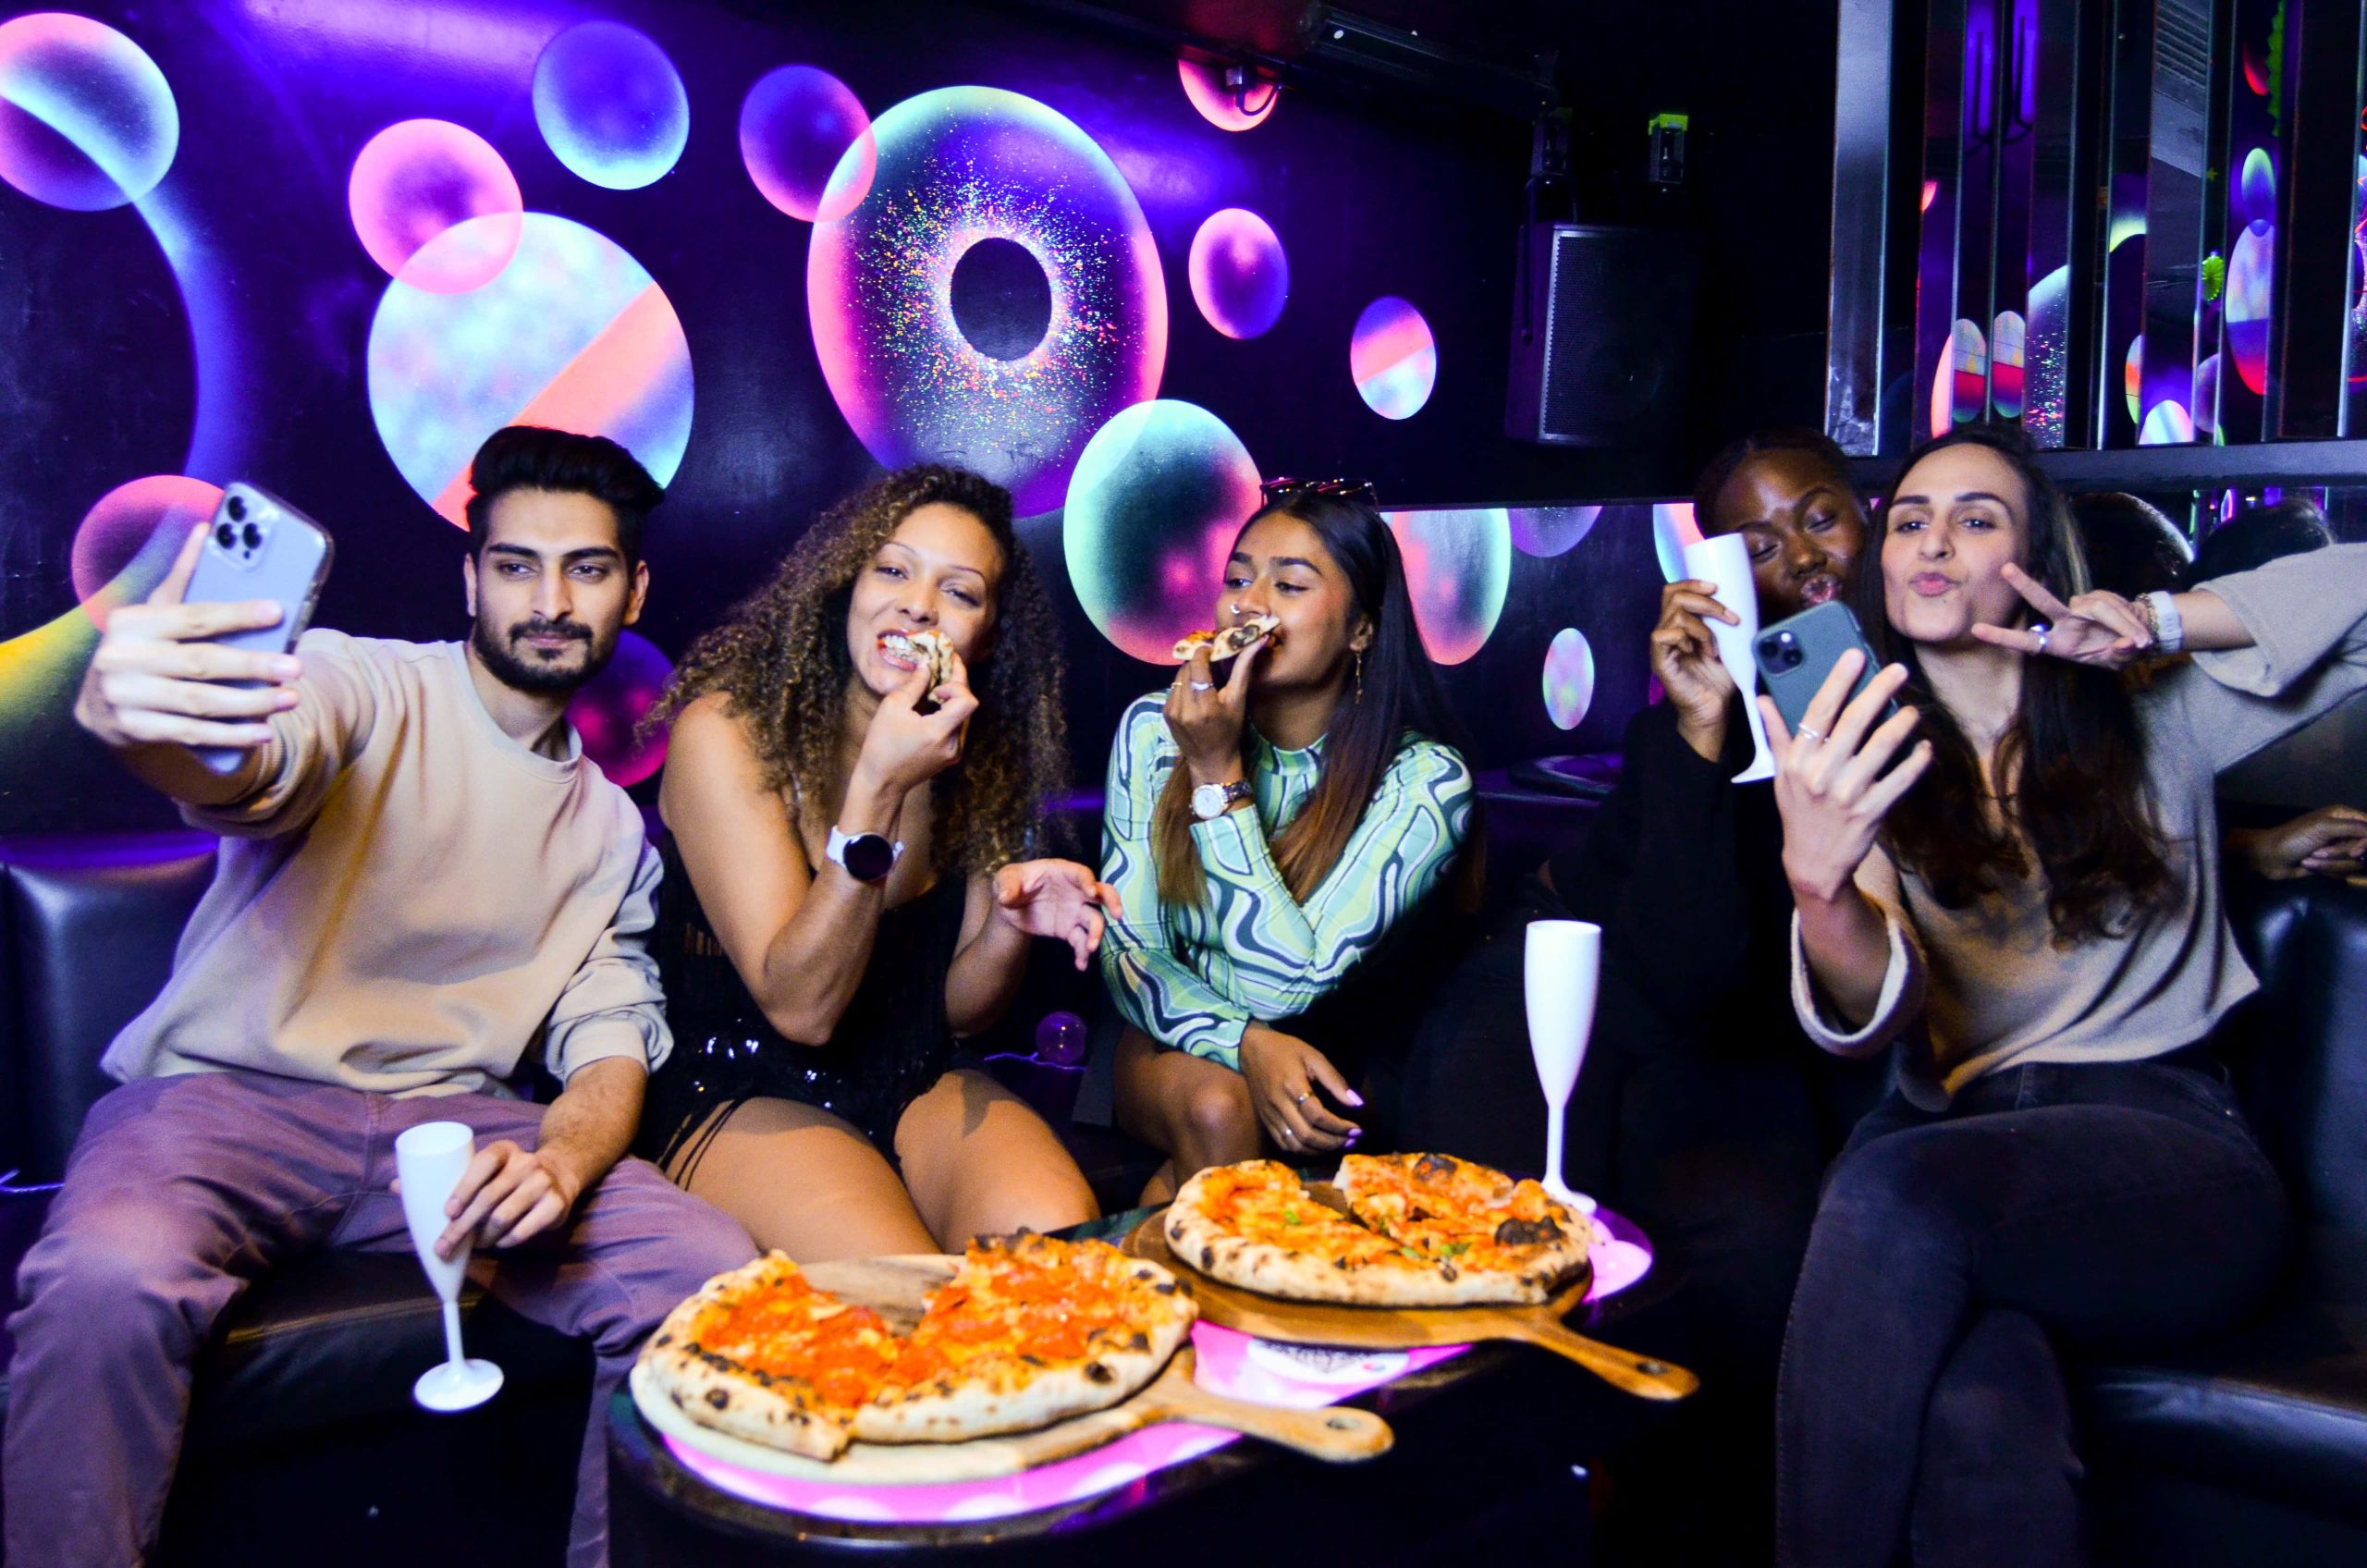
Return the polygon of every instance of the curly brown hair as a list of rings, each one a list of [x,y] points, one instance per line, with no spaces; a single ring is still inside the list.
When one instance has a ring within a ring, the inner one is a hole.
[[[846,643],[846,621],[855,580],[910,513],[931,503],[956,506],[978,518],[997,541],[1003,557],[988,655],[969,668],[978,703],[959,764],[933,779],[934,836],[938,865],[984,874],[1031,852],[1049,801],[1063,787],[1067,752],[1058,631],[1049,598],[1014,532],[1011,493],[979,475],[948,466],[923,463],[897,470],[825,511],[791,548],[772,580],[692,645],[644,724],[654,729],[708,693],[725,693],[730,713],[747,727],[768,789],[791,790],[828,817],[839,809],[842,735],[852,668]]]

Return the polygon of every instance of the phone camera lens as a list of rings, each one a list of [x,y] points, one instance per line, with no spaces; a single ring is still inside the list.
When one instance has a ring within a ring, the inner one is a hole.
[[[242,496],[232,495],[227,498],[225,509],[232,521],[243,521],[246,515],[247,508]]]
[[[259,528],[251,521],[245,524],[241,536],[243,544],[250,550],[257,548],[261,542],[261,533]]]
[[[226,549],[235,545],[237,535],[233,529],[227,521],[218,525],[215,531],[215,537],[219,545]]]

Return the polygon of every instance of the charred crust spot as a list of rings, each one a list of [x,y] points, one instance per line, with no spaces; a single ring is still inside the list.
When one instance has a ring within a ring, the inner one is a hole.
[[[1085,1377],[1091,1381],[1097,1384],[1107,1384],[1115,1380],[1115,1374],[1106,1366],[1098,1361],[1087,1361],[1083,1369]]]
[[[1154,1290],[1159,1294],[1172,1294],[1176,1292],[1179,1287],[1177,1281],[1170,1280],[1153,1286]]]
[[[1149,1348],[1149,1339],[1146,1332],[1138,1330],[1131,1334],[1127,1347],[1135,1352],[1147,1352]]]
[[[1343,1256],[1335,1256],[1332,1260],[1332,1268],[1344,1272],[1348,1268],[1348,1260]]]
[[[1501,1223],[1494,1233],[1494,1240],[1499,1245],[1513,1246],[1546,1245],[1558,1238],[1559,1231],[1549,1221],[1509,1219]]]
[[[1215,1256],[1215,1250],[1213,1244],[1204,1244],[1200,1254],[1200,1265],[1204,1269],[1213,1266]]]
[[[1452,1282],[1459,1279],[1459,1271],[1453,1262],[1441,1263],[1440,1271],[1441,1279],[1446,1281]]]
[[[1022,1353],[1020,1359],[1026,1364],[1032,1366],[1041,1366],[1046,1364],[1042,1358],[1031,1353]]]
[[[654,1342],[656,1347],[662,1348],[672,1342],[672,1336],[668,1333],[660,1333]]]
[[[1424,1155],[1414,1167],[1416,1176],[1428,1181],[1439,1181],[1452,1177],[1459,1168],[1453,1157],[1433,1153]]]
[[[705,1397],[708,1404],[716,1410],[720,1411],[727,1409],[730,1403],[730,1396],[728,1390],[720,1388],[708,1390]]]

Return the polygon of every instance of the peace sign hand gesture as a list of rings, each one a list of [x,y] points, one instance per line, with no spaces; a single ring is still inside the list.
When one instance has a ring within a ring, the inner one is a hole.
[[[2034,656],[2044,655],[2112,669],[2126,668],[2154,644],[2154,636],[2143,616],[2130,600],[2101,589],[2079,594],[2067,605],[2017,565],[2008,564],[2002,570],[2006,581],[2043,619],[2028,630],[1975,624],[1971,633],[1981,641]]]

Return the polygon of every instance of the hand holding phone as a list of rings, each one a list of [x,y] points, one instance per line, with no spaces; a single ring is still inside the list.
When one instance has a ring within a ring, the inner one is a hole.
[[[84,680],[75,710],[78,723],[117,752],[166,745],[190,748],[214,773],[227,774],[270,739],[269,716],[294,705],[300,663],[290,652],[327,569],[328,538],[315,524],[246,486],[232,485],[214,521],[191,533],[162,585],[144,602],[114,609]],[[289,594],[290,580],[304,584]]]
[[[1772,695],[1759,698],[1776,764],[1775,794],[1784,827],[1784,865],[1797,900],[1837,900],[1877,842],[1883,817],[1929,767],[1933,752],[1928,739],[1898,756],[1919,718],[1915,708],[1900,709],[1895,699],[1908,673],[1897,664],[1875,672],[1864,650],[1846,647],[1835,659],[1796,725],[1787,721]]]

